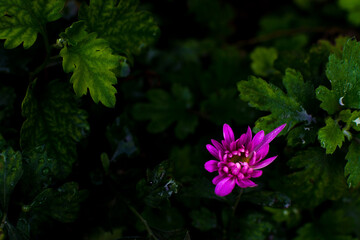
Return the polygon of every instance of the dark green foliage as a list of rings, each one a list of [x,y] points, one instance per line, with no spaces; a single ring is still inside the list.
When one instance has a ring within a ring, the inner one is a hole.
[[[234,1],[206,0],[173,1],[103,0],[0,0],[0,240],[63,239],[113,240],[124,239],[173,240],[205,239],[241,240],[294,239],[325,239],[350,240],[360,238],[360,116],[359,59],[360,49],[358,25],[359,5],[355,0]],[[277,156],[275,161],[262,169],[262,175],[252,180],[259,186],[243,189],[236,185],[231,193],[223,197],[216,195],[213,180],[220,172],[207,172],[204,168],[205,161],[216,160],[216,153],[209,154],[206,145],[223,139],[222,126],[229,123],[238,139],[250,126],[254,134],[262,130],[267,134],[286,122],[286,128],[272,141],[266,158]]]
[[[61,16],[60,12],[64,6],[65,0],[60,0],[5,0],[0,2],[0,39],[6,39],[4,44],[5,48],[15,48],[23,42],[23,47],[26,49],[32,46],[36,40],[38,32],[39,33],[45,36],[45,29],[44,29],[46,22],[54,21],[60,18]]]
[[[56,179],[64,179],[71,171],[72,166],[76,159],[76,144],[86,133],[90,129],[86,120],[87,115],[86,112],[78,108],[77,103],[68,85],[57,81],[51,81],[42,92],[36,90],[36,83],[31,84],[24,99],[22,106],[23,115],[26,119],[21,130],[21,146],[23,150],[28,151],[45,144],[45,149],[49,157],[55,161],[53,168],[51,169]]]
[[[325,124],[326,122],[326,126],[320,129],[318,134],[318,138],[322,147],[326,149],[326,153],[328,154],[332,154],[335,150],[337,146],[341,149],[342,144],[345,139],[344,140],[344,135],[336,121],[330,118],[327,118]]]
[[[349,147],[348,153],[347,153],[346,157],[345,157],[348,161],[345,167],[345,176],[348,176],[347,182],[349,186],[349,187],[358,185],[360,181],[360,148],[359,144],[356,139],[355,141],[354,139]]]
[[[3,213],[7,211],[11,194],[22,175],[23,171],[22,164],[22,157],[20,151],[15,151],[11,148],[7,148],[2,150],[0,157],[0,174],[1,172],[0,179],[0,191],[1,199],[0,197],[1,208]]]
[[[30,209],[30,214],[37,214],[43,217],[50,217],[57,220],[61,222],[72,222],[76,219],[78,214],[80,210],[80,203],[84,200],[86,196],[86,192],[83,190],[79,191],[78,183],[72,182],[68,182],[63,185],[57,189],[48,188],[43,191],[34,198],[33,202],[29,205]]]
[[[359,43],[354,40],[348,40],[345,45],[342,56],[340,57],[335,54],[330,55],[326,71],[327,77],[331,83],[331,90],[329,90],[323,86],[317,89],[317,93],[318,99],[322,101],[320,106],[330,114],[334,114],[335,111],[343,107],[350,108],[360,108],[360,97],[358,93],[360,89],[360,86],[357,80],[359,77],[359,71],[358,67],[360,63],[360,58],[358,57],[360,49]]]
[[[139,54],[142,49],[153,43],[159,34],[159,29],[150,13],[143,11],[137,11],[138,0],[132,0],[128,1],[122,0],[118,1],[118,5],[114,0],[91,0],[89,6],[83,6],[79,13],[79,19],[84,20],[88,31],[91,32],[96,32],[100,38],[107,40],[112,48],[118,53],[122,53],[131,56],[131,54]]]
[[[301,227],[298,231],[298,236],[294,239],[299,240],[320,240],[324,239],[337,240],[354,240],[357,238],[352,237],[350,233],[351,233],[353,227],[351,219],[349,219],[341,209],[339,210],[331,210],[323,214],[319,220],[312,223],[308,223]]]
[[[147,96],[151,103],[143,104],[138,104],[134,106],[133,113],[134,117],[139,120],[143,120],[152,119],[148,126],[148,132],[157,133],[162,131],[169,127],[172,123],[177,122],[175,129],[175,134],[178,138],[182,139],[194,131],[198,123],[197,116],[192,113],[189,109],[192,107],[193,101],[192,95],[188,88],[182,86],[175,83],[172,87],[172,96],[165,91],[160,89],[155,89],[148,91]]]
[[[296,171],[288,176],[284,183],[291,198],[295,200],[294,204],[304,207],[315,207],[325,200],[330,199],[335,200],[340,198],[346,191],[346,185],[341,164],[336,159],[329,157],[320,149],[312,149],[310,148],[297,154],[296,156],[289,160],[288,164],[290,168]]]

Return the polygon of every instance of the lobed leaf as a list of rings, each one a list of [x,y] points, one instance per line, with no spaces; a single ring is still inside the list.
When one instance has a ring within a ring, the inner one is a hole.
[[[326,70],[327,77],[331,83],[331,90],[321,85],[317,90],[317,98],[322,101],[321,107],[330,114],[333,114],[337,110],[343,107],[350,108],[360,109],[360,84],[358,80],[360,77],[360,71],[359,67],[360,63],[360,44],[355,40],[350,39],[345,43],[341,58],[335,54],[330,55]]]
[[[290,129],[298,123],[305,121],[309,123],[313,120],[311,117],[296,99],[286,94],[280,89],[274,85],[263,80],[262,78],[250,77],[249,81],[240,81],[238,84],[238,89],[240,92],[240,98],[245,101],[249,102],[250,106],[254,107],[260,110],[267,111],[271,111],[270,115],[261,118],[257,121],[255,126],[257,130],[262,130],[270,132],[271,130],[284,123],[287,123],[286,129]],[[288,81],[286,77],[290,71],[287,71],[284,81]],[[288,85],[289,89],[291,86],[289,83]]]
[[[54,21],[58,19],[62,16],[60,12],[64,6],[66,0],[2,0],[0,3],[0,39],[5,39],[4,47],[9,49],[14,48],[21,44],[23,41],[23,47],[26,49],[32,46],[36,40],[38,33],[45,34],[45,26],[46,22]]]
[[[60,51],[60,54],[63,58],[63,68],[66,73],[73,72],[70,81],[73,85],[76,95],[81,96],[87,94],[89,88],[90,94],[95,103],[101,102],[108,107],[114,107],[116,101],[115,94],[117,91],[113,85],[117,83],[117,79],[114,72],[110,71],[121,65],[120,64],[120,57],[112,54],[112,51],[107,41],[97,37],[96,33],[87,34],[81,25],[82,23],[77,22],[73,24],[73,27],[68,28],[62,36],[66,36],[67,41],[71,43]],[[71,28],[78,29],[78,31],[75,31]]]
[[[340,128],[340,127],[336,121],[329,117],[325,120],[326,126],[320,129],[318,133],[318,138],[322,147],[326,149],[326,154],[333,154],[337,147],[341,148],[342,144],[345,139],[344,138],[344,134]]]
[[[86,112],[78,108],[76,99],[74,97],[68,84],[62,83],[58,81],[52,81],[40,92],[36,83],[31,84],[28,89],[22,104],[22,114],[26,119],[22,127],[20,135],[20,142],[21,146],[24,151],[30,151],[36,147],[44,145],[49,158],[54,159],[53,167],[50,169],[56,179],[64,179],[71,171],[72,165],[76,160],[76,144],[85,134],[85,132],[89,130],[89,126],[86,120],[87,116]]]

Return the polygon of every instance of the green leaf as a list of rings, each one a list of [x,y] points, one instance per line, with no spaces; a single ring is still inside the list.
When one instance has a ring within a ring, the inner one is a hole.
[[[251,68],[256,75],[264,77],[268,76],[275,73],[277,69],[274,69],[274,63],[278,56],[277,50],[274,48],[257,47],[250,55],[251,61],[252,59]]]
[[[322,147],[326,149],[326,154],[333,154],[337,147],[341,148],[342,144],[345,139],[344,138],[344,134],[340,128],[340,127],[336,121],[329,117],[325,120],[326,126],[320,129],[318,133],[318,138]]]
[[[45,145],[42,145],[30,150],[23,153],[24,164],[23,165],[24,170],[24,174],[21,182],[25,193],[27,191],[29,196],[33,197],[41,191],[46,188],[53,183],[53,178],[57,170],[56,171],[55,159],[49,157],[45,149]]]
[[[147,96],[151,103],[140,103],[135,105],[133,109],[133,115],[138,120],[145,120],[150,119],[151,121],[148,126],[148,131],[154,133],[158,133],[163,131],[176,121],[175,132],[177,138],[184,139],[189,134],[194,131],[198,123],[198,118],[189,111],[193,104],[192,95],[188,88],[175,84],[172,87],[172,96],[164,90],[159,89],[155,89],[148,91]]]
[[[14,48],[23,43],[24,48],[26,49],[32,46],[36,40],[38,32],[45,36],[45,26],[46,22],[54,21],[58,19],[62,16],[60,12],[64,6],[65,0],[2,0],[0,3],[0,39],[6,39],[4,46],[9,49]]]
[[[275,86],[264,81],[262,78],[250,77],[248,81],[240,81],[238,84],[238,89],[240,92],[240,98],[245,101],[249,102],[250,106],[254,107],[260,110],[267,111],[271,111],[270,115],[261,118],[256,122],[255,126],[257,130],[263,130],[268,132],[284,123],[287,123],[286,129],[290,129],[298,123],[305,121],[310,123],[312,119],[310,115],[308,115],[299,102],[295,99],[285,94],[282,90]],[[283,130],[283,134],[287,133]]]
[[[304,82],[303,77],[301,73],[293,69],[289,68],[288,67],[285,71],[285,75],[283,78],[283,84],[285,87],[287,91],[287,95],[295,100],[302,105],[302,107],[306,109],[310,109],[313,107],[315,99],[314,88],[311,82]]]
[[[210,211],[209,209],[202,207],[202,208],[198,210],[194,210],[189,214],[192,220],[192,225],[196,228],[202,231],[207,231],[211,229],[216,228],[217,224],[217,221],[215,213]]]
[[[339,109],[339,107],[353,108],[360,109],[360,85],[358,80],[360,77],[360,70],[358,66],[360,65],[360,44],[355,40],[349,39],[344,46],[342,57],[340,57],[335,54],[331,54],[327,65],[326,74],[331,83],[331,90],[326,89],[324,86],[320,86],[317,90],[318,99],[322,101],[321,107],[330,114],[333,114],[335,110]]]
[[[72,222],[76,219],[79,213],[80,209],[80,205],[85,199],[88,193],[84,190],[79,190],[78,184],[74,182],[68,182],[63,185],[56,190],[50,188],[46,189],[38,195],[36,197],[30,205],[31,213],[50,217],[61,222],[67,223]]]
[[[326,212],[322,215],[320,219],[318,219],[311,223],[306,224],[297,231],[298,235],[294,240],[356,240],[351,235],[353,224],[352,219],[345,215],[344,211],[340,210],[331,210]]]
[[[87,94],[89,88],[90,94],[95,103],[101,102],[108,107],[114,107],[116,101],[115,94],[117,91],[113,85],[117,83],[117,79],[114,72],[110,71],[120,65],[120,57],[112,54],[112,51],[107,41],[101,38],[97,38],[97,33],[86,34],[86,32],[79,25],[83,24],[78,22],[73,24],[75,29],[79,29],[78,31],[74,32],[70,26],[62,36],[66,36],[67,40],[70,44],[64,47],[60,52],[60,54],[63,58],[63,68],[66,73],[73,72],[70,81],[73,85],[76,95],[81,96]]]
[[[328,114],[333,114],[339,110],[341,106],[340,102],[338,101],[341,99],[337,99],[336,95],[332,91],[327,88],[323,86],[319,86],[316,90],[316,93],[317,99],[321,101],[322,102],[320,105],[321,108],[328,112]]]
[[[28,89],[22,104],[22,113],[26,120],[23,124],[21,131],[20,142],[21,146],[24,151],[30,151],[36,147],[44,145],[49,158],[54,159],[54,164],[51,170],[56,179],[64,179],[71,171],[72,165],[76,160],[76,145],[89,129],[89,126],[86,120],[87,116],[86,112],[78,108],[76,100],[73,95],[69,85],[58,81],[52,81],[42,89],[36,82],[31,84]]]
[[[91,0],[89,7],[84,3],[79,13],[79,19],[85,22],[88,32],[96,32],[100,38],[102,38],[109,42],[112,49],[113,49],[118,53],[123,53],[129,56],[131,54],[139,54],[141,50],[154,42],[159,35],[159,29],[150,13],[143,11],[136,11],[138,3],[138,0],[121,0],[116,4],[117,1],[109,0]]]
[[[350,144],[348,152],[345,158],[348,162],[345,166],[345,176],[348,177],[347,182],[350,188],[351,186],[356,187],[360,182],[360,144],[356,141],[355,140]]]
[[[0,153],[0,201],[2,208],[3,212],[7,212],[10,196],[15,187],[15,186],[21,177],[23,172],[22,163],[22,157],[20,152],[18,151],[15,152],[12,148],[9,147]]]
[[[352,113],[350,109],[348,109],[341,111],[339,114],[339,119],[348,125],[344,128],[352,127],[354,130],[359,131],[360,131],[360,111],[353,111]]]
[[[311,148],[304,151],[299,152],[296,156],[289,160],[288,164],[295,172],[289,175],[283,183],[287,193],[293,201],[293,204],[296,205],[307,208],[315,207],[316,206],[325,200],[329,199],[334,200],[339,199],[347,190],[346,184],[342,169],[342,163],[333,158],[329,155],[327,155],[319,148]]]

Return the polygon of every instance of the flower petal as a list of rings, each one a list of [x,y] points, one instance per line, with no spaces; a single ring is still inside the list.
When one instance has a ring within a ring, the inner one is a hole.
[[[224,151],[224,149],[222,145],[217,141],[213,139],[211,139],[212,144],[214,145],[217,150]]]
[[[277,157],[278,156],[274,156],[274,157],[269,158],[262,161],[258,163],[251,167],[254,169],[254,170],[263,168],[267,166],[274,161]]]
[[[250,127],[249,128],[249,125],[247,130],[245,144],[244,145],[249,143],[252,139],[252,132]]]
[[[231,193],[231,192],[234,188],[235,184],[235,179],[232,177],[226,177],[226,178],[222,180],[216,185],[215,190],[215,194],[219,196],[225,196]]]
[[[243,179],[242,182],[246,187],[255,187],[258,185],[252,181],[248,179]]]
[[[261,176],[263,172],[261,171],[263,170],[254,170],[252,174],[251,175],[252,178],[257,178]]]
[[[219,175],[213,178],[212,183],[215,185],[217,185],[219,182],[227,177],[227,175],[226,175],[222,174],[224,175]]]
[[[216,158],[218,159],[219,157],[219,153],[217,149],[213,146],[211,144],[207,144],[206,147],[209,152]]]
[[[235,140],[234,138],[234,134],[232,129],[231,128],[228,124],[224,124],[223,127],[223,133],[224,139],[229,145]]]
[[[254,137],[252,141],[254,147],[255,147],[259,144],[260,144],[263,139],[265,135],[263,130],[262,130],[258,132]]]
[[[204,166],[207,171],[209,172],[213,172],[218,170],[219,168],[218,169],[218,164],[219,162],[215,160],[209,160],[211,161],[207,161]]]
[[[242,188],[252,187],[256,187],[258,185],[256,184],[250,180],[249,179],[245,179],[241,180],[237,179],[236,182],[237,185]]]
[[[244,145],[246,140],[247,136],[246,134],[242,134],[238,140],[237,141],[237,148],[239,148]]]
[[[256,151],[257,155],[257,161],[261,160],[262,159],[268,154],[269,150],[269,144],[265,144],[265,145]]]
[[[256,146],[255,145],[254,151],[256,151],[266,144],[269,144],[281,131],[285,128],[286,124],[284,124],[280,126],[275,129],[264,137],[261,143]]]

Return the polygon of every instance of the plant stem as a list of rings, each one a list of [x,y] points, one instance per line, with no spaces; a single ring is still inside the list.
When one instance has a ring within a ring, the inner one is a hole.
[[[0,229],[3,229],[7,218],[7,213],[5,212],[1,221]]]
[[[46,31],[45,30],[41,32],[41,36],[42,35],[46,50],[46,56],[44,62],[39,66],[32,72],[30,74],[30,81],[32,81],[36,75],[42,71],[47,65],[50,58],[50,53],[51,49],[49,43]]]
[[[133,213],[139,218],[146,228],[147,231],[149,236],[153,239],[155,240],[159,240],[154,234],[149,226],[147,222],[140,214],[135,208],[130,205],[128,205],[128,206]]]
[[[243,193],[243,188],[241,188],[240,192],[237,197],[235,203],[233,207],[233,214],[231,215],[235,216],[236,210],[239,203],[242,195]]]

